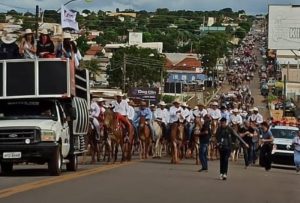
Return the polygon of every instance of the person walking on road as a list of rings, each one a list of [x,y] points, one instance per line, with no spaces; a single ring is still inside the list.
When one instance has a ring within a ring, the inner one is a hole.
[[[208,114],[204,116],[204,123],[201,130],[200,135],[200,142],[199,155],[199,159],[201,163],[202,167],[199,171],[199,172],[208,171],[208,157],[207,159],[208,153],[208,148],[209,140],[211,136],[210,120],[210,116]]]
[[[299,173],[300,171],[300,131],[298,131],[298,136],[297,136],[293,139],[294,153],[294,161],[296,168],[296,172]]]
[[[219,149],[220,157],[220,178],[221,180],[225,180],[227,179],[228,167],[228,162],[231,152],[232,144],[231,146],[233,136],[240,140],[241,144],[248,148],[249,147],[248,145],[232,128],[227,125],[227,121],[226,118],[221,118],[220,123],[221,123],[220,127],[218,127],[216,135],[217,139],[217,145]]]
[[[264,169],[268,172],[271,168],[271,161],[272,163],[271,156],[272,156],[271,154],[273,146],[273,141],[274,139],[269,127],[268,123],[264,121],[261,125],[262,129],[262,133],[260,141],[260,148],[261,146],[260,153],[260,165],[266,168]]]

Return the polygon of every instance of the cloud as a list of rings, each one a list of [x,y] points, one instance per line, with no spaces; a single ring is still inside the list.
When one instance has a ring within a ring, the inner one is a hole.
[[[143,10],[154,11],[158,8],[167,8],[170,10],[219,10],[223,8],[229,7],[235,10],[239,10],[243,9],[248,13],[254,14],[259,13],[267,13],[268,3],[275,4],[284,4],[291,3],[286,0],[94,0],[90,3],[86,3],[85,0],[78,0],[73,2],[68,5],[71,9],[80,10],[86,9],[95,10],[103,10],[105,11],[110,10],[114,11],[117,7],[121,10],[126,9]],[[34,11],[35,4],[39,5],[42,9],[58,9],[63,2],[67,2],[69,0],[1,0],[0,4],[0,8],[1,10],[10,9],[9,7],[1,5],[2,4],[8,4],[8,5],[30,9],[30,11]],[[293,0],[293,4],[300,4],[300,0]]]

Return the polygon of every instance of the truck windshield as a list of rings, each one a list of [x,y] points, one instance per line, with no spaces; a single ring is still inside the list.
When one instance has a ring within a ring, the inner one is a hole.
[[[19,101],[15,100],[17,101],[0,101],[0,119],[3,120],[25,119],[46,119],[57,120],[57,114],[55,102],[51,101]]]
[[[273,135],[274,138],[292,139],[299,133],[295,130],[285,129],[271,129],[271,131]]]

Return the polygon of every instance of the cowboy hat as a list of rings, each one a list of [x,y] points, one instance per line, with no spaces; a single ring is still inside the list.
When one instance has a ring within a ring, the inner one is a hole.
[[[219,105],[218,102],[213,102],[212,105],[214,106],[218,106]]]
[[[119,93],[115,94],[115,96],[119,97],[117,96],[122,97],[125,95],[123,93]]]
[[[100,102],[104,102],[105,100],[102,98],[100,98],[96,101]]]
[[[41,30],[40,34],[47,35],[49,35],[48,31],[46,30],[48,29],[45,29]]]
[[[233,113],[239,113],[239,111],[236,107],[234,110],[233,108]]]
[[[15,38],[10,35],[5,35],[7,36],[2,36],[1,39],[3,43],[8,44],[14,43],[16,40],[16,38]]]
[[[130,102],[130,101],[127,97],[125,100],[127,103]]]
[[[153,104],[151,104],[150,107],[155,107],[155,105]]]
[[[194,110],[198,110],[199,108],[200,107],[196,106],[192,109]]]
[[[32,30],[30,29],[25,29],[25,31],[24,35],[31,34],[33,34]]]
[[[184,101],[181,105],[181,106],[186,107],[188,107],[188,104],[185,102]]]
[[[257,107],[254,107],[253,110],[254,111],[258,112],[259,111]]]
[[[166,103],[164,101],[160,101],[159,104],[159,105],[164,106],[166,106]]]
[[[70,33],[66,32],[64,32],[63,35],[63,39],[71,39],[72,37]]]
[[[181,103],[179,99],[175,99],[173,102],[173,105],[175,103],[180,104]]]

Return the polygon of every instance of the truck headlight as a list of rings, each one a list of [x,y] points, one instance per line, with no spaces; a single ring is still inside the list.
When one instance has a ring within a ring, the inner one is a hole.
[[[41,141],[46,141],[44,142],[51,141],[56,141],[56,133],[54,131],[50,130],[42,130],[41,133]]]

